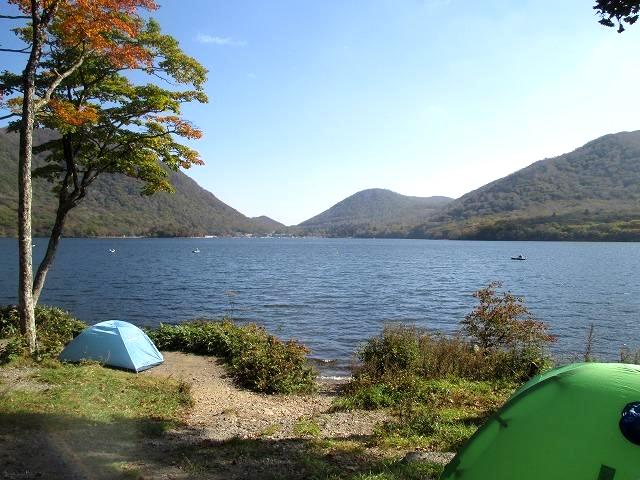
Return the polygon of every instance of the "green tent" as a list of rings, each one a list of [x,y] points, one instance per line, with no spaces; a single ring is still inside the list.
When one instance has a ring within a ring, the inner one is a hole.
[[[640,480],[640,366],[609,363],[581,363],[561,367],[534,378],[517,390],[504,406],[477,431],[444,470],[441,479],[474,480]]]

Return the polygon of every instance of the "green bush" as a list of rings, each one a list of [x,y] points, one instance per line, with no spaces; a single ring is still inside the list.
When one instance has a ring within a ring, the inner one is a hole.
[[[523,382],[547,368],[550,362],[545,350],[548,343],[554,341],[554,337],[548,334],[546,325],[542,322],[535,320],[519,298],[507,293],[499,295],[495,290],[501,285],[495,282],[473,294],[479,301],[478,306],[462,320],[459,334],[451,336],[431,332],[400,324],[386,326],[379,335],[368,340],[356,354],[361,363],[354,375],[358,382],[368,384],[396,382],[408,374],[427,379],[444,378],[451,376],[481,381],[487,380]]]
[[[542,350],[549,343],[555,341],[555,337],[548,333],[546,324],[535,319],[526,307],[522,298],[514,296],[509,292],[498,294],[497,289],[503,285],[499,282],[491,282],[487,287],[480,289],[472,294],[480,303],[461,322],[462,332],[483,350],[488,351],[500,349],[517,349]]]
[[[87,325],[83,322],[75,318],[69,313],[57,307],[43,306],[36,306],[35,311],[37,350],[34,356],[37,359],[42,359],[56,357],[68,342],[80,333]],[[0,363],[4,363],[14,358],[25,354],[26,350],[24,342],[20,334],[19,313],[15,306],[0,307],[0,338],[5,340],[4,347],[0,347]]]
[[[214,355],[224,360],[239,384],[255,391],[267,393],[310,393],[315,387],[315,371],[308,365],[306,356],[308,352],[306,347],[294,341],[284,342],[269,334],[262,328],[253,324],[243,326],[239,326],[228,320],[221,321],[198,321],[174,325],[161,324],[156,330],[148,331],[149,335],[159,349],[170,350],[206,355]]]
[[[369,373],[375,376],[380,376],[399,371],[412,371],[416,368],[420,350],[420,334],[415,328],[402,325],[384,327],[382,334],[376,337],[370,338],[359,351],[358,356]]]

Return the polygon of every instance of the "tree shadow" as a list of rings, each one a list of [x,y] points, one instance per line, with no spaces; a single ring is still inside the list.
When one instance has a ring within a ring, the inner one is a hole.
[[[12,414],[0,413],[0,478],[11,480],[40,479],[54,480],[161,479],[196,479],[227,480],[258,479],[263,480],[350,479],[361,474],[385,474],[384,479],[420,479],[435,478],[438,467],[385,460],[373,450],[364,448],[370,437],[273,439],[267,438],[235,439],[220,441],[203,439],[200,431],[181,425],[171,425],[152,419],[134,420],[120,417],[109,423],[92,422],[79,417],[45,414],[22,413]]]

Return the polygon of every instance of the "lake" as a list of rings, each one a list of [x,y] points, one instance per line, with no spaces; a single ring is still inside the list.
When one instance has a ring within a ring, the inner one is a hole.
[[[503,242],[354,239],[282,239],[218,238],[210,239],[63,239],[40,302],[60,306],[89,323],[118,318],[143,326],[228,315],[243,321],[257,322],[281,337],[298,339],[312,348],[312,357],[323,362],[325,374],[343,374],[360,342],[380,331],[385,322],[406,322],[451,333],[476,302],[471,293],[494,280],[503,281],[505,289],[525,297],[527,306],[540,319],[548,322],[559,341],[553,347],[556,354],[568,357],[583,352],[589,324],[595,324],[594,354],[607,359],[616,358],[623,344],[640,348],[640,244],[624,243]],[[0,303],[15,303],[17,286],[17,241],[0,238]],[[34,258],[40,260],[47,245],[44,239],[35,239]],[[511,261],[510,256],[525,254],[527,261]]]

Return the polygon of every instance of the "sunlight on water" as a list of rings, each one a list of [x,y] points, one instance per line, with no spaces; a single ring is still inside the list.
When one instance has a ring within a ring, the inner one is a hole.
[[[612,360],[624,344],[640,348],[640,286],[636,280],[640,267],[640,245],[631,243],[483,242],[341,239],[229,239],[64,239],[42,298],[42,303],[61,305],[89,323],[116,318],[150,326],[163,322],[177,322],[198,317],[218,318],[224,315],[260,323],[279,336],[301,340],[311,347],[314,359],[338,361],[325,369],[337,375],[348,367],[353,352],[363,340],[379,332],[384,322],[412,322],[422,327],[453,332],[459,320],[475,305],[470,293],[493,280],[500,280],[515,294],[525,296],[528,307],[541,319],[547,321],[558,338],[556,353],[568,356],[582,352],[589,324],[595,323],[595,354]],[[16,241],[0,238],[0,303],[15,303],[17,287]],[[44,253],[45,241],[38,240],[34,249],[37,258]],[[510,256],[524,254],[528,261],[511,261]]]

